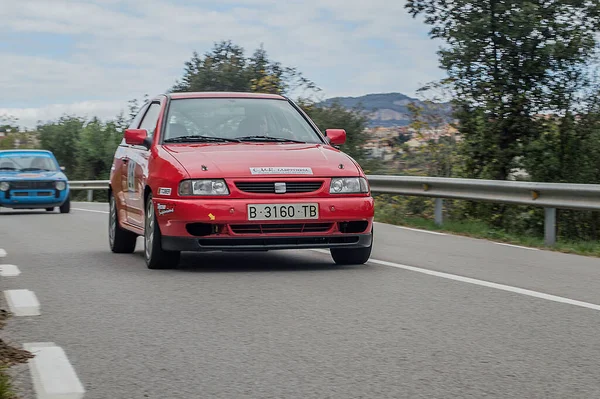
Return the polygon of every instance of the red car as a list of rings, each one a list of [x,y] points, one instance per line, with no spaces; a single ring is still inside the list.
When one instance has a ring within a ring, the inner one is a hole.
[[[374,205],[367,179],[359,165],[350,157],[334,147],[345,142],[347,133],[340,129],[327,130],[324,135],[302,110],[292,101],[282,96],[251,93],[175,93],[160,95],[144,105],[124,134],[124,139],[116,151],[110,177],[109,243],[112,251],[118,253],[134,253],[137,236],[144,236],[146,265],[151,269],[176,267],[182,251],[258,251],[288,249],[328,248],[336,264],[362,264],[368,261],[372,250]]]

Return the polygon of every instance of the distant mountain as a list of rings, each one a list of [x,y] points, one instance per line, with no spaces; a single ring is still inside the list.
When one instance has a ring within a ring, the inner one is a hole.
[[[410,124],[410,113],[407,106],[411,103],[424,104],[419,100],[400,93],[382,93],[380,94],[369,94],[358,97],[339,97],[331,98],[321,102],[321,105],[330,105],[337,102],[345,108],[353,108],[359,106],[370,114],[370,127],[381,126],[381,127],[404,126]],[[447,103],[442,103],[441,111],[446,115],[449,116],[451,112],[451,106]]]

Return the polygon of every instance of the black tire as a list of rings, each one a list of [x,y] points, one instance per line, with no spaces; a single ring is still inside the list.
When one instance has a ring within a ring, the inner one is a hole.
[[[71,198],[67,197],[66,201],[59,207],[60,213],[64,214],[65,213],[70,213],[70,199]]]
[[[180,258],[180,251],[166,251],[161,248],[162,237],[154,210],[152,193],[151,195],[150,193],[146,201],[144,239],[144,256],[148,269],[164,269],[175,268],[179,264]]]
[[[372,251],[373,243],[373,231],[371,231],[372,240],[370,246],[361,248],[331,248],[330,251],[332,257],[334,261],[337,265],[358,265],[365,264],[369,259]]]
[[[44,209],[48,212],[50,212],[54,211],[54,209],[52,206],[51,208],[48,208]]]
[[[122,229],[119,224],[118,214],[114,197],[111,191],[109,199],[109,224],[108,228],[109,238],[109,245],[113,253],[134,253],[136,246],[137,236],[135,233]]]

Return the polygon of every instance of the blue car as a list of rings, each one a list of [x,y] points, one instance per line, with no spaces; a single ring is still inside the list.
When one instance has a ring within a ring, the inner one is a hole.
[[[43,150],[5,150],[0,152],[0,207],[19,209],[44,209],[49,212],[53,211],[55,207],[59,207],[61,213],[70,213],[70,192],[68,180],[52,152]]]

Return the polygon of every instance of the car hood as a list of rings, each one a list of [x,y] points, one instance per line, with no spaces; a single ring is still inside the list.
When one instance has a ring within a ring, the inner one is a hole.
[[[0,173],[0,181],[5,180],[12,180],[10,181],[19,180],[48,180],[52,181],[57,180],[67,180],[66,176],[62,172],[58,171],[32,172],[26,172],[10,171],[2,170]]]
[[[337,149],[317,144],[240,143],[221,144],[164,145],[164,147],[186,170],[194,178],[205,176],[209,174],[230,177],[267,177],[271,176],[308,177],[358,176],[359,171],[352,159],[347,155]],[[311,168],[312,174],[299,173],[292,168]],[[276,172],[263,170],[253,173],[250,168],[276,168]],[[287,168],[283,170],[277,168]]]

